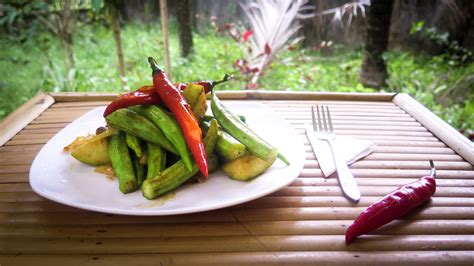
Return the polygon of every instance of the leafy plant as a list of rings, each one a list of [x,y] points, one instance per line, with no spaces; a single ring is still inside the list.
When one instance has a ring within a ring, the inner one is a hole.
[[[437,27],[426,27],[424,20],[413,24],[410,30],[410,34],[419,34],[421,37],[426,38],[433,42],[437,45],[442,48],[443,53],[441,56],[443,60],[454,66],[466,64],[468,62],[472,61],[473,57],[473,52],[463,47],[455,40],[451,40],[448,32],[443,33],[439,33]]]
[[[299,0],[295,1],[287,0],[270,0],[266,1],[258,0],[253,0],[240,5],[247,17],[250,27],[245,30],[245,27],[234,24],[225,24],[223,28],[216,25],[217,32],[225,29],[236,42],[241,43],[244,56],[233,64],[241,73],[245,80],[247,89],[253,89],[257,87],[258,80],[262,77],[265,71],[278,56],[283,51],[296,49],[298,43],[304,38],[295,35],[301,27],[300,20],[318,16],[333,15],[333,21],[349,26],[354,16],[358,15],[358,9],[364,16],[365,12],[365,6],[370,4],[370,1],[362,0],[348,3],[338,7],[316,13],[313,13],[314,6],[308,5],[306,0]],[[279,62],[286,63],[293,59],[286,57]],[[321,47],[326,47],[326,41]],[[215,26],[215,19],[212,20]]]
[[[285,0],[255,1],[257,0],[240,5],[247,17],[251,27],[251,31],[247,31],[242,34],[242,40],[247,42],[248,46],[244,55],[244,58],[236,62],[236,65],[239,69],[247,78],[247,83],[246,87],[251,89],[256,88],[259,77],[263,74],[264,70],[270,63],[275,55],[279,52],[287,48],[289,44],[288,42],[301,27],[298,18],[303,17],[311,17],[302,13],[310,8],[305,5],[307,1],[299,0],[295,1]],[[291,44],[295,44],[303,38],[299,37],[293,40]]]
[[[49,32],[41,31],[22,42],[11,38],[0,38],[0,118],[11,112],[39,91],[118,92],[135,89],[144,84],[151,84],[150,70],[146,60],[147,56],[154,56],[158,61],[162,61],[160,38],[161,34],[158,27],[146,27],[139,23],[129,23],[124,25],[122,34],[128,82],[125,89],[121,87],[116,68],[115,45],[113,37],[109,29],[99,23],[85,26],[75,33],[74,50],[76,54],[76,70],[73,82],[66,82],[63,78],[66,74],[59,40]],[[391,52],[386,54],[390,76],[387,90],[410,93],[416,99],[453,126],[468,135],[473,133],[474,125],[473,113],[474,92],[473,83],[474,63],[468,63],[461,67],[454,67],[438,57],[428,57],[402,52]],[[275,55],[274,62],[280,62],[268,65],[265,74],[261,76],[258,82],[260,88],[269,90],[373,92],[358,83],[361,60],[361,50],[346,50],[342,47],[333,45],[331,55],[308,49],[285,49]],[[194,35],[194,39],[196,51],[192,57],[184,59],[179,56],[176,28],[171,27],[170,43],[174,82],[185,82],[205,79],[212,80],[220,79],[224,73],[239,74],[232,64],[244,55],[240,42],[235,42],[228,36],[217,36],[212,32]],[[233,90],[243,88],[246,84],[245,80],[236,75],[236,80],[217,86],[217,90]]]

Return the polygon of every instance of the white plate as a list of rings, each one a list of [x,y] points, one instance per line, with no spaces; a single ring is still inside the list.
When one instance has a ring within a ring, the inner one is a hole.
[[[224,104],[235,113],[245,115],[248,125],[257,133],[280,150],[291,163],[289,167],[278,159],[265,173],[251,181],[247,182],[231,180],[220,170],[211,174],[208,181],[203,183],[189,184],[182,186],[169,196],[152,200],[145,199],[139,191],[124,195],[118,190],[118,180],[110,180],[103,175],[94,172],[94,168],[79,162],[63,151],[63,147],[69,144],[78,136],[94,133],[97,127],[106,125],[102,115],[105,107],[96,108],[85,114],[60,131],[43,147],[34,160],[30,170],[30,184],[34,191],[45,198],[67,205],[83,209],[107,213],[133,215],[168,215],[190,213],[216,209],[234,205],[252,200],[274,192],[288,185],[299,175],[304,163],[304,147],[300,138],[288,123],[274,112],[262,104],[249,102],[244,103],[238,102],[225,101]]]

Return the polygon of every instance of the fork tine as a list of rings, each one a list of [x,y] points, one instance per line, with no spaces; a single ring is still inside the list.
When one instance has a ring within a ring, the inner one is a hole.
[[[322,112],[322,121],[324,125],[324,131],[326,131],[327,133],[328,129],[327,120],[326,115],[324,109],[325,106],[323,106],[325,105],[321,106]]]
[[[315,123],[317,123],[314,112],[314,108],[315,107],[311,106],[311,110],[312,120],[313,131],[317,131],[318,130],[317,128],[317,124]]]
[[[328,121],[329,129],[330,132],[334,132],[333,125],[330,114],[328,106],[326,106]]]
[[[321,118],[320,114],[319,105],[316,105],[318,122],[318,127],[319,131],[323,131],[322,121]]]

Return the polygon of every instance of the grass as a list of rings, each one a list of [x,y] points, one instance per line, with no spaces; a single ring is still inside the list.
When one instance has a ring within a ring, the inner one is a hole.
[[[94,92],[109,91],[121,92],[135,89],[142,85],[151,83],[150,71],[146,58],[153,55],[158,62],[162,62],[162,44],[158,25],[128,24],[122,28],[122,37],[127,75],[126,86],[122,88],[118,75],[115,46],[111,31],[101,25],[90,25],[80,28],[74,38],[74,49],[77,67],[69,73],[64,73],[64,54],[57,40],[48,32],[41,32],[22,42],[8,38],[0,38],[0,118],[4,117],[39,91],[53,92],[66,91],[90,91]],[[408,53],[392,52],[387,54],[388,70],[390,75],[386,91],[406,92],[410,94],[456,128],[469,132],[474,129],[473,79],[474,63],[461,67],[453,67],[438,57],[429,57],[415,56]],[[360,50],[346,51],[334,47],[327,55],[302,49],[284,52],[266,72],[259,82],[261,88],[270,90],[370,92],[374,90],[362,86],[358,81],[361,62]],[[220,79],[226,72],[236,75],[236,80],[218,87],[223,90],[242,89],[245,84],[244,80],[232,65],[241,55],[240,47],[232,39],[216,35],[212,32],[194,36],[195,54],[188,59],[179,57],[179,46],[176,33],[173,29],[170,36],[173,81],[213,80]]]

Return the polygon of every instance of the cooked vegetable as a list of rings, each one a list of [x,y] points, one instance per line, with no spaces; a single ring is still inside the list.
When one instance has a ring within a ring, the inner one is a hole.
[[[200,171],[204,177],[208,177],[208,170],[206,154],[202,139],[202,132],[198,124],[196,119],[192,113],[189,105],[182,96],[180,91],[169,81],[165,73],[158,66],[156,62],[153,58],[149,57],[148,60],[152,69],[153,83],[154,86],[163,101],[171,111],[181,127],[188,147],[192,153],[193,157],[197,164]]]
[[[146,118],[131,110],[127,109],[120,109],[115,111],[106,117],[107,122],[115,127],[120,129],[130,134],[138,137],[148,142],[154,143],[159,145],[169,151],[175,154],[179,154],[175,148],[167,138],[163,134],[160,129],[156,127],[153,123]]]
[[[64,151],[71,151],[76,148],[89,142],[92,142],[97,141],[103,138],[106,138],[118,132],[118,129],[114,128],[107,128],[106,130],[101,132],[101,133],[95,135],[91,134],[87,136],[80,136],[76,138],[73,142],[63,148]]]
[[[134,150],[135,155],[140,158],[142,155],[142,151],[141,140],[137,137],[128,133],[125,133],[125,137],[127,145],[133,152]]]
[[[183,95],[189,104],[194,115],[198,122],[199,123],[203,120],[203,116],[205,115],[207,108],[206,93],[205,95],[204,87],[200,85],[196,85],[191,83],[192,84],[188,84],[187,88],[183,93]]]
[[[211,173],[218,169],[218,168],[220,165],[220,163],[217,154],[214,152],[210,154],[209,153],[208,158],[209,172]]]
[[[135,91],[122,95],[118,97],[113,102],[108,105],[104,113],[104,117],[119,109],[137,105],[141,105],[158,104],[162,102],[157,92],[152,85],[147,85],[141,87]],[[192,82],[191,84],[199,85],[204,87],[206,93],[212,90],[213,87],[219,84],[229,80],[233,77],[226,74],[222,80],[218,81],[204,81]],[[179,83],[175,85],[179,90],[187,90],[188,85],[184,83]]]
[[[150,179],[154,177],[164,169],[165,169],[166,163],[166,152],[159,146],[151,143],[147,143],[147,162],[148,168],[147,172],[146,179]]]
[[[93,166],[98,166],[110,163],[110,159],[108,151],[108,145],[107,138],[103,138],[93,141],[87,141],[80,145],[76,147],[71,151],[71,155],[76,159],[81,162]]]
[[[234,160],[247,154],[249,154],[245,146],[230,135],[222,129],[218,129],[218,137],[216,147],[216,151],[221,158],[225,162],[229,162]],[[202,126],[206,131],[209,127],[209,123],[203,121]]]
[[[138,187],[133,167],[128,148],[126,144],[124,135],[121,131],[120,133],[110,136],[108,144],[110,157],[113,168],[115,174],[118,179],[120,191],[125,194],[135,191]]]
[[[215,149],[217,143],[218,135],[218,125],[217,120],[213,119],[214,120],[211,120],[209,128],[207,130],[205,138],[205,142],[207,143],[205,147],[205,152],[208,154],[212,153]]]
[[[103,115],[105,117],[117,110],[123,108],[136,105],[140,105],[155,104],[161,103],[161,99],[156,91],[153,86],[147,85],[149,86],[143,86],[135,91],[122,95],[118,97],[111,103],[107,107]]]
[[[133,153],[130,154],[134,171],[136,179],[137,185],[139,187],[140,187],[145,179],[147,173],[146,166],[142,164],[139,162],[140,158],[138,157]]]
[[[249,152],[265,161],[270,160],[273,153],[278,150],[272,146],[260,137],[255,133],[244,123],[224,106],[216,96],[215,92],[213,91],[211,101],[211,109],[215,117],[219,123],[226,131],[240,142],[246,146]]]
[[[188,84],[184,83],[179,83],[175,84],[176,87],[184,92],[188,89],[189,84],[190,84],[199,85],[204,87],[206,93],[210,92],[216,85],[223,83],[233,78],[233,76],[226,74],[225,75],[222,80],[216,81],[200,81],[188,83]]]
[[[436,192],[436,180],[435,182],[436,170],[432,160],[430,160],[431,170],[430,176],[424,176],[419,180],[401,187],[371,205],[363,212],[356,219],[347,229],[345,238],[346,244],[350,244],[356,237],[370,232],[394,220],[399,218],[413,210],[430,199],[430,197]]]
[[[152,199],[164,194],[176,188],[185,182],[198,173],[199,168],[196,163],[193,163],[193,167],[192,171],[188,171],[184,165],[183,159],[182,159],[177,162],[171,166],[162,171],[156,176],[151,179],[145,180],[142,186],[142,190],[144,197],[148,199]],[[217,141],[217,130],[209,130],[205,137],[204,141],[205,151],[208,155],[212,153]],[[215,122],[214,124],[216,127],[217,125]]]
[[[261,174],[267,170],[274,162],[277,156],[277,150],[273,150],[268,160],[263,160],[251,154],[243,156],[235,160],[230,162],[223,165],[223,170],[230,178],[243,181],[251,179]]]
[[[204,88],[203,86],[190,83],[189,82],[186,86],[186,90],[183,91],[182,94],[193,110],[193,106],[194,107],[199,96],[203,91],[204,93]]]
[[[209,120],[214,119],[214,116],[212,115],[207,115],[207,114],[203,116],[203,121],[211,121]],[[246,123],[246,117],[243,115],[237,115],[242,122]]]
[[[159,128],[160,128],[164,135],[173,145],[183,160],[188,170],[192,170],[192,160],[182,131],[178,123],[174,117],[168,112],[157,106],[149,105],[151,106],[143,106],[130,108],[133,110],[142,115],[146,117],[151,121]]]
[[[179,160],[179,161],[162,171],[152,179],[147,179],[143,182],[142,186],[142,190],[144,197],[148,199],[152,199],[164,194],[176,188],[185,182],[199,171],[197,166],[194,162],[192,171],[188,171],[184,164],[183,160]]]

